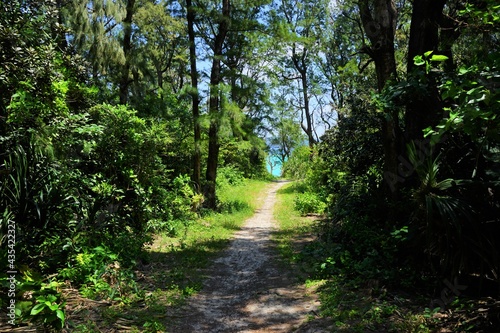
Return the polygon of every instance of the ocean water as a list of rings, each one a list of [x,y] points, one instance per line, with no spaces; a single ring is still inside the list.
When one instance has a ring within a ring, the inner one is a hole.
[[[272,162],[273,166],[272,170],[272,175],[277,177],[281,176],[282,167],[280,163],[279,164],[279,159],[274,155],[270,155],[269,154],[267,164],[266,162],[268,172],[270,172],[271,174],[271,167],[269,162]]]

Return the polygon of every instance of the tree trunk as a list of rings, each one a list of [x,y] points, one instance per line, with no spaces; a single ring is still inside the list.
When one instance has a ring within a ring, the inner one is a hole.
[[[161,67],[161,65],[159,61],[155,59],[152,60],[156,71],[157,81],[158,88],[162,89],[163,91],[164,82],[163,73],[164,73]],[[163,99],[163,94],[162,97]]]
[[[122,73],[121,78],[119,84],[119,97],[121,105],[127,104],[128,100],[128,91],[130,80],[129,81],[130,65],[130,52],[132,48],[131,37],[132,39],[132,21],[134,10],[135,0],[128,0],[126,7],[126,15],[123,21],[123,31],[124,35],[122,47],[125,59],[125,63],[122,69]]]
[[[389,79],[396,79],[396,65],[394,51],[394,39],[396,24],[397,12],[393,0],[364,0],[359,3],[360,14],[364,30],[370,41],[371,47],[366,47],[366,51],[375,63],[378,89],[380,93]],[[399,148],[401,141],[401,137],[398,122],[398,115],[397,111],[389,111],[384,118],[382,130],[384,153],[384,176],[388,184],[388,188],[392,193],[393,201],[397,200],[398,194],[398,164]]]
[[[397,12],[393,0],[364,0],[359,3],[361,19],[365,32],[371,43],[371,47],[367,47],[367,52],[371,57],[375,63],[377,76],[378,90],[381,91],[389,79],[396,79],[396,65],[394,53],[394,37],[396,25]],[[370,4],[373,4],[373,9],[370,9]]]
[[[300,75],[300,82],[302,89],[303,99],[304,103],[303,114],[306,120],[306,125],[301,123],[301,127],[306,134],[308,138],[308,142],[310,147],[312,148],[316,142],[313,132],[314,132],[312,121],[308,91],[307,69],[307,65],[306,60],[308,50],[304,49],[300,55],[296,53],[296,47],[294,43],[292,50],[292,59],[294,66]]]
[[[208,208],[216,209],[216,183],[219,149],[218,130],[219,124],[220,100],[220,92],[219,85],[222,80],[221,73],[221,58],[223,54],[223,45],[229,28],[230,8],[230,4],[229,0],[223,0],[222,9],[222,15],[218,23],[218,31],[215,37],[213,49],[213,56],[210,80],[209,114],[210,118],[209,137],[209,147],[207,163],[205,195],[205,203]]]
[[[308,93],[307,72],[305,69],[301,74],[301,81],[303,93],[304,105],[304,112],[306,120],[306,134],[308,138],[309,147],[312,148],[316,142],[314,138],[313,131],[312,117],[311,117],[309,97]]]
[[[193,119],[194,141],[193,164],[193,171],[192,180],[195,185],[195,189],[199,194],[201,191],[201,150],[200,146],[201,140],[201,127],[199,121],[200,116],[199,105],[198,80],[197,65],[196,51],[194,27],[195,17],[194,9],[191,0],[186,0],[187,10],[188,35],[189,41],[190,68],[191,86],[192,109]]]
[[[446,0],[415,0],[413,4],[413,8],[410,31],[409,49],[407,63],[407,72],[410,76],[415,68],[413,58],[418,55],[422,55],[428,51],[432,51],[437,52],[439,45],[439,25],[443,15],[443,10]],[[418,140],[423,140],[423,129],[437,123],[441,117],[442,104],[436,82],[428,74],[427,79],[427,90],[425,94],[413,97],[410,103],[407,105],[405,118],[405,132],[407,141]]]

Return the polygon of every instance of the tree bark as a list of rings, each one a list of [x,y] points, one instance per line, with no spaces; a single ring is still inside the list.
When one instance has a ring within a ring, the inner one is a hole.
[[[397,13],[393,0],[364,0],[359,3],[360,10],[360,14],[364,30],[370,41],[371,45],[370,47],[365,46],[366,50],[375,63],[377,78],[378,91],[382,91],[387,81],[391,79],[396,79],[396,65],[394,53],[394,38],[396,25]],[[374,7],[370,10],[370,4]]]
[[[192,180],[195,185],[195,189],[197,193],[201,193],[201,150],[200,146],[201,140],[201,128],[199,120],[200,116],[199,103],[198,80],[195,35],[194,30],[195,14],[194,9],[192,4],[192,0],[186,0],[187,10],[188,35],[189,43],[190,67],[191,86],[192,109],[193,121],[194,141],[193,164],[193,171]]]
[[[223,47],[226,36],[229,29],[230,11],[230,0],[223,0],[222,7],[222,14],[218,23],[218,31],[215,37],[213,48],[213,56],[210,81],[209,114],[210,118],[208,154],[206,176],[205,199],[205,205],[209,208],[216,209],[216,182],[218,162],[219,150],[220,146],[218,136],[220,105],[220,89],[219,85],[222,81],[221,70],[221,58],[223,55]]]
[[[128,100],[128,95],[130,80],[129,81],[130,67],[130,52],[132,48],[132,42],[131,44],[132,34],[132,21],[134,12],[135,0],[128,0],[126,7],[126,15],[123,21],[124,26],[123,31],[124,35],[122,47],[125,59],[125,63],[122,69],[122,73],[119,84],[119,99],[121,105],[127,104]]]
[[[380,93],[390,79],[396,79],[396,66],[394,50],[394,38],[396,26],[397,12],[393,0],[362,0],[359,5],[361,20],[366,34],[370,41],[371,47],[365,46],[365,52],[369,54],[375,64],[377,79],[377,84],[378,90]],[[398,164],[399,148],[401,141],[401,136],[398,123],[398,114],[397,110],[390,110],[384,118],[382,130],[384,153],[384,176],[388,184],[388,188],[392,193],[393,201],[397,200],[398,192]]]
[[[312,148],[316,142],[314,135],[314,131],[312,121],[308,91],[307,64],[306,59],[308,50],[306,49],[302,50],[301,54],[297,54],[295,43],[292,49],[292,61],[296,69],[300,75],[300,82],[302,89],[303,100],[304,102],[303,114],[306,120],[306,125],[304,126],[301,122],[301,127],[306,134],[308,138],[308,142],[310,147]]]
[[[308,142],[311,149],[316,142],[313,133],[313,127],[311,114],[310,109],[310,105],[308,91],[307,72],[305,69],[301,74],[301,81],[303,93],[304,105],[304,112],[306,120],[306,127],[305,131],[308,138]]]
[[[439,44],[439,26],[442,19],[444,6],[447,0],[415,0],[413,4],[413,9],[410,30],[410,35],[408,56],[407,63],[407,72],[410,76],[415,68],[413,58],[418,55],[422,55],[428,51],[438,52]],[[413,97],[410,103],[406,106],[405,123],[405,132],[407,141],[418,140],[423,140],[423,129],[429,126],[436,124],[441,118],[442,105],[438,89],[437,84],[430,75],[427,75],[427,91],[423,94]]]

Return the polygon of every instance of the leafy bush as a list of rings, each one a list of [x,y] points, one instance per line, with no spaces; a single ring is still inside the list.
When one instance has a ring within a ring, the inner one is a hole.
[[[306,192],[298,194],[294,201],[295,205],[295,209],[303,215],[311,214],[315,213],[319,214],[323,213],[326,207],[325,203],[321,201],[315,193]]]
[[[312,154],[311,149],[307,146],[302,146],[297,148],[293,151],[289,160],[285,161],[282,171],[283,175],[288,178],[293,179],[304,179],[306,176],[312,164],[311,163]]]
[[[55,281],[47,283],[43,281],[42,276],[31,270],[24,268],[16,278],[15,325],[30,322],[38,323],[48,330],[51,329],[60,329],[64,326],[65,320],[65,303],[62,299],[59,290],[60,283]],[[9,288],[8,285],[13,282],[6,277],[1,277],[0,284],[4,287]]]
[[[317,151],[312,157],[302,153],[302,163],[291,163],[302,167],[294,167],[306,177],[302,183],[304,193],[298,194],[294,204],[301,213],[327,211],[327,218],[321,222],[323,245],[312,249],[316,262],[317,274],[322,277],[340,273],[351,277],[360,275],[364,277],[396,281],[396,275],[392,269],[395,262],[396,244],[402,243],[390,235],[396,226],[388,223],[387,206],[382,188],[382,146],[378,130],[380,120],[375,112],[364,102],[355,101],[350,113],[339,118],[337,126],[326,132],[318,146]]]
[[[64,327],[65,318],[64,309],[64,303],[62,303],[58,294],[50,293],[45,295],[40,295],[36,297],[36,303],[30,311],[29,315],[32,316],[34,321],[38,321],[42,322],[44,326],[51,326],[59,329]]]
[[[4,170],[0,175],[0,211],[7,219],[2,219],[0,239],[5,237],[7,220],[15,221],[19,256],[23,264],[35,260],[43,272],[53,272],[58,268],[65,267],[70,258],[85,248],[93,248],[103,245],[113,249],[118,239],[128,239],[127,246],[133,250],[133,256],[143,246],[148,231],[159,230],[158,225],[151,227],[157,221],[165,226],[175,220],[186,221],[195,217],[192,208],[200,198],[194,195],[189,178],[185,176],[172,177],[163,159],[172,143],[164,124],[151,120],[139,118],[135,111],[122,106],[98,105],[83,113],[53,119],[45,125],[46,133],[31,134],[27,140],[19,141],[17,136],[2,137],[2,143],[8,143],[10,154],[1,156]],[[11,126],[17,126],[13,118]]]
[[[264,140],[252,135],[242,138],[233,138],[229,135],[228,137],[224,138],[221,137],[219,163],[221,169],[228,167],[238,170],[246,178],[253,178],[257,179],[265,176],[267,172],[266,167],[266,157],[265,148],[266,146]],[[252,133],[252,129],[247,129],[248,133]]]
[[[244,179],[243,173],[233,166],[226,166],[224,167],[218,168],[217,179],[217,186],[221,188],[224,187],[231,186],[235,186],[239,185],[243,183]]]
[[[190,177],[187,175],[180,175],[171,182],[170,188],[161,189],[164,193],[164,208],[167,214],[160,218],[154,218],[149,220],[147,224],[147,230],[151,232],[158,232],[165,231],[172,235],[176,235],[179,230],[178,226],[179,224],[184,227],[196,218],[196,212],[203,202],[204,198],[202,194],[195,193],[193,189]]]

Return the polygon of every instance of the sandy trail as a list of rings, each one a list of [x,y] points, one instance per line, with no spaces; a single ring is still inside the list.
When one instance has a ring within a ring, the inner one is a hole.
[[[273,207],[276,201],[276,192],[284,183],[273,183],[268,190],[263,204],[235,235],[230,245],[213,264],[208,273],[210,277],[206,280],[202,291],[192,298],[183,310],[182,321],[168,332],[313,332],[303,325],[308,316],[315,313],[319,304],[317,300],[308,295],[304,287],[298,284],[291,272],[285,270],[277,261],[277,252],[270,237],[275,227],[273,219]],[[319,332],[316,327],[315,332]]]

